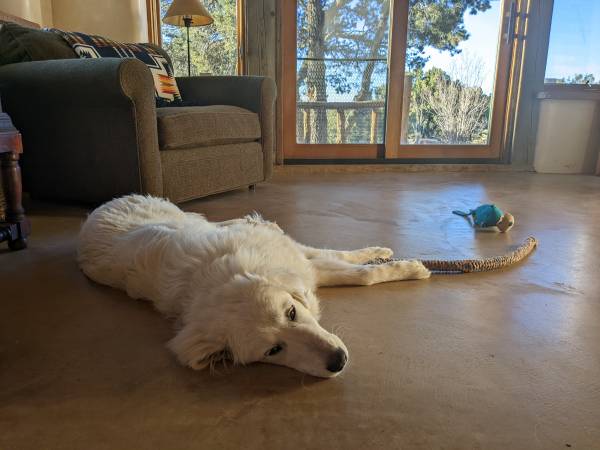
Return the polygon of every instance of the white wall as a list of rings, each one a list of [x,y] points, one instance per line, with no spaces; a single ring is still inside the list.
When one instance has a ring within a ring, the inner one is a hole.
[[[147,42],[148,38],[146,7],[146,0],[0,0],[0,11],[17,16],[35,22],[44,26],[52,26],[69,31],[79,31],[87,33],[102,35],[123,42]]]
[[[77,31],[105,36],[123,42],[147,42],[148,36],[146,10],[146,0],[99,0],[95,1],[85,0],[52,0],[52,10],[55,27],[69,31]]]
[[[39,24],[43,26],[52,26],[52,0],[0,0],[0,11],[17,16],[22,18]]]

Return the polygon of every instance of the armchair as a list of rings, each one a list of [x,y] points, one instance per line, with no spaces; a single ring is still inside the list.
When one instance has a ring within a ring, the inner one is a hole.
[[[271,79],[262,77],[234,76],[177,78],[183,100],[195,106],[155,108],[153,81],[149,69],[137,59],[100,59],[68,59],[20,62],[0,67],[0,89],[4,106],[23,136],[25,151],[22,160],[24,187],[33,197],[90,202],[101,202],[123,194],[135,192],[167,197],[172,201],[179,202],[258,183],[270,177],[272,171],[274,144],[274,114],[275,84]]]

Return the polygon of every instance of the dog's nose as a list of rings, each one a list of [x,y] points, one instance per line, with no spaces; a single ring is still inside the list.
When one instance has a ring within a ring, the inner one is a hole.
[[[348,358],[346,352],[342,348],[338,348],[331,356],[328,362],[327,370],[334,373],[340,372],[344,367],[346,363]]]

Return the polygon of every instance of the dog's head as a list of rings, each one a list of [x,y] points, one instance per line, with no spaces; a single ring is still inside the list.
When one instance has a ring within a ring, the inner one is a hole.
[[[228,360],[240,364],[263,362],[287,366],[317,377],[334,377],[342,371],[348,359],[348,351],[340,338],[322,328],[318,323],[319,313],[317,300],[313,292],[303,290],[303,286],[291,277],[279,277],[274,281],[258,276],[248,274],[236,276],[202,301],[202,308],[192,309],[184,319],[185,325],[169,343],[169,347],[182,363],[198,370],[213,366],[217,362]]]

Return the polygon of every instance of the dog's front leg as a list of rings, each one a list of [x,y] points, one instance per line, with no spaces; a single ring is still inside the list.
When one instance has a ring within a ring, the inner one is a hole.
[[[350,251],[339,250],[319,249],[299,244],[305,256],[309,259],[331,259],[343,261],[354,264],[363,264],[374,259],[381,258],[391,258],[394,252],[389,248],[377,247],[369,247],[356,250],[348,250]]]
[[[405,280],[412,279],[423,279],[430,277],[430,272],[421,262],[414,260],[409,260],[393,261],[388,263],[377,265],[360,265],[338,260],[327,258],[316,258],[311,260],[317,276],[317,286],[328,286],[355,285],[371,285],[384,282]]]

